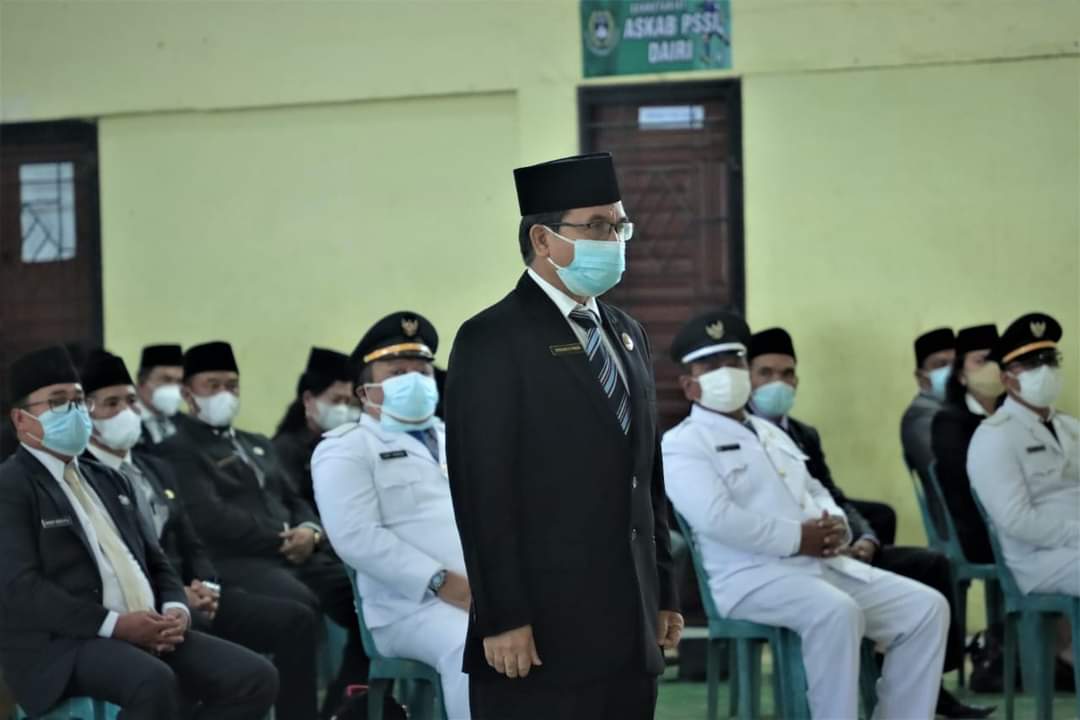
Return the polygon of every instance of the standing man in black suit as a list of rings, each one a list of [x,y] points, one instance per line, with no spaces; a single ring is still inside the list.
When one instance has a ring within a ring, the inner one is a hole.
[[[0,466],[0,659],[6,680],[29,715],[39,715],[67,696],[89,696],[121,706],[123,718],[163,720],[182,717],[184,703],[200,703],[196,718],[261,718],[272,704],[277,691],[277,673],[267,660],[241,647],[188,629],[190,620],[183,586],[159,547],[145,532],[124,479],[113,471],[93,461],[79,460],[91,434],[90,408],[67,350],[56,346],[18,358],[11,368],[11,396],[17,400],[10,416],[20,443],[18,451]]]
[[[368,669],[360,638],[351,584],[339,559],[329,550],[313,508],[299,496],[296,486],[281,463],[270,439],[263,435],[239,430],[232,425],[240,404],[240,375],[230,344],[213,342],[190,347],[184,355],[184,397],[191,414],[176,416],[177,434],[155,448],[155,453],[173,466],[183,499],[197,533],[206,544],[226,586],[236,586],[254,594],[292,600],[308,607],[312,613],[324,613],[349,633],[340,672],[327,689],[321,714],[326,718],[337,708],[348,685],[366,682]]]
[[[527,270],[509,296],[466,322],[456,337],[447,378],[447,452],[451,489],[473,595],[464,666],[469,675],[474,720],[653,718],[663,649],[676,646],[684,623],[677,610],[655,409],[655,391],[648,340],[640,324],[621,310],[596,300],[619,281],[625,266],[625,245],[634,230],[623,209],[610,154],[571,157],[514,171],[521,215],[519,244]]]
[[[840,553],[934,588],[949,601],[954,621],[950,625],[944,661],[944,672],[956,670],[964,660],[964,628],[957,622],[956,599],[952,590],[950,561],[939,552],[919,547],[899,547],[879,537],[873,526],[834,481],[826,461],[819,433],[816,428],[789,415],[794,403],[798,380],[795,350],[789,333],[782,328],[771,328],[752,335],[749,351],[752,395],[749,407],[754,414],[780,426],[807,457],[805,461],[810,475],[818,480],[847,516],[853,540]],[[942,686],[938,694],[937,714],[947,718],[979,718],[991,715],[995,707],[970,706],[963,703]]]
[[[310,720],[317,715],[317,677],[315,658],[319,615],[307,606],[291,599],[252,594],[234,586],[221,587],[218,572],[187,513],[171,466],[136,446],[140,428],[136,391],[122,359],[101,349],[90,353],[80,373],[84,391],[92,404],[93,433],[85,456],[121,473],[132,487],[130,495],[149,533],[158,541],[175,571],[181,576],[194,627],[271,657],[279,672],[280,690],[275,707],[276,720]]]

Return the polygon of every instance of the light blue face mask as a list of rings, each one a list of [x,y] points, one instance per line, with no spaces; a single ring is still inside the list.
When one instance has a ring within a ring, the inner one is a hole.
[[[795,400],[795,388],[783,381],[774,381],[758,387],[752,394],[752,403],[754,409],[767,417],[774,418],[779,418],[787,415],[793,407]]]
[[[946,397],[946,386],[951,374],[951,365],[942,366],[926,373],[931,384],[931,388],[930,393],[939,400],[944,401]]]
[[[572,245],[574,249],[574,257],[569,266],[561,267],[548,257],[548,261],[554,266],[559,277],[570,292],[583,297],[597,297],[603,294],[619,283],[626,267],[625,254],[626,242],[619,240],[609,240],[605,241],[582,239],[569,239],[551,230],[554,236]]]
[[[93,424],[85,405],[81,405],[77,408],[69,410],[67,406],[57,410],[51,409],[36,417],[43,427],[43,435],[39,440],[44,447],[58,454],[71,457],[79,456],[86,448],[92,433]]]
[[[384,380],[381,384],[368,384],[364,387],[381,387],[384,395],[382,405],[370,404],[380,410],[380,424],[386,431],[399,432],[420,430],[432,427],[435,421],[435,411],[439,397],[438,390],[434,378],[417,372],[410,372]]]

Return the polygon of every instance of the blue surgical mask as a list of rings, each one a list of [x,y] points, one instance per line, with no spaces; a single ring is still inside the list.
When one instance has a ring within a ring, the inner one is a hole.
[[[417,372],[410,372],[384,380],[381,384],[367,384],[366,387],[381,387],[383,391],[383,401],[381,405],[370,404],[380,410],[380,424],[385,430],[399,432],[420,430],[432,427],[435,421],[435,411],[439,397],[438,391],[434,378]]]
[[[551,231],[554,236],[572,245],[574,249],[574,257],[569,266],[560,267],[548,256],[548,261],[554,266],[559,277],[570,292],[583,297],[597,297],[603,294],[619,283],[626,267],[625,256],[625,242],[618,240],[603,241],[583,239],[573,240]]]
[[[931,394],[939,400],[944,401],[946,396],[946,386],[951,374],[951,366],[947,365],[927,372],[927,376],[931,384]]]
[[[43,436],[38,439],[44,447],[61,455],[72,457],[78,456],[86,449],[93,430],[93,424],[85,405],[69,410],[67,405],[60,409],[51,409],[36,417],[43,427]]]
[[[795,388],[783,381],[775,381],[763,385],[754,390],[752,397],[753,408],[764,416],[772,418],[779,418],[787,415],[793,407],[795,400]]]

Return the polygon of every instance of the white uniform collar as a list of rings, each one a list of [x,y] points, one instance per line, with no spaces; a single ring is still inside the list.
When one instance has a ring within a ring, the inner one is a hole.
[[[969,392],[965,394],[965,403],[968,410],[973,414],[983,417],[989,416],[985,409],[972,394]]]
[[[1008,395],[1001,409],[1007,409],[1010,414],[1024,421],[1030,425],[1043,425],[1047,422],[1052,422],[1057,414],[1055,408],[1050,408],[1049,417],[1044,421],[1041,415],[1016,400],[1012,395]]]
[[[564,317],[568,319],[571,312],[581,306],[578,302],[547,281],[530,267],[526,270],[528,274],[554,303]],[[588,298],[584,306],[593,313],[599,321],[600,317],[598,305],[595,298]]]
[[[89,452],[100,462],[111,469],[119,471],[121,466],[125,462],[132,464],[131,451],[128,451],[123,458],[122,458],[97,446],[91,442],[88,446]]]
[[[37,459],[49,472],[55,480],[62,482],[64,472],[68,466],[60,459],[48,452],[31,447],[24,443],[20,443],[23,448]],[[78,470],[78,458],[73,458],[70,464]]]

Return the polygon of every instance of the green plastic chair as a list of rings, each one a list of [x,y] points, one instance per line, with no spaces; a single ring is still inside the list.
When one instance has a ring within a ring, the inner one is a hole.
[[[925,488],[916,471],[911,471],[914,489],[930,547],[946,556],[950,562],[952,587],[955,600],[953,622],[966,633],[967,594],[973,580],[983,580],[988,622],[1001,621],[1001,591],[998,579],[998,568],[993,564],[973,563],[967,560],[959,540],[957,530],[937,478],[935,461],[929,465]],[[957,670],[959,687],[965,687],[965,668],[962,662]],[[924,492],[929,488],[929,496]],[[941,518],[939,523],[934,518]]]
[[[1064,615],[1070,623],[1074,653],[1080,652],[1080,598],[1063,594],[1035,593],[1025,594],[1019,588],[1011,571],[1006,563],[992,519],[977,496],[973,494],[976,504],[986,524],[1004,597],[1005,654],[1004,659],[1004,687],[1006,703],[1006,720],[1013,720],[1017,646],[1019,645],[1025,690],[1034,691],[1036,702],[1036,720],[1052,720],[1054,699],[1056,624],[1058,615]],[[1074,664],[1074,679],[1076,690],[1077,716],[1080,717],[1080,664]],[[1021,631],[1018,644],[1018,625]]]
[[[703,605],[708,622],[708,639],[706,660],[707,703],[706,714],[707,720],[717,720],[721,642],[727,640],[731,645],[729,668],[737,677],[730,690],[729,717],[750,720],[760,717],[761,649],[768,643],[774,660],[773,687],[776,717],[791,720],[810,719],[810,712],[806,695],[807,683],[798,633],[786,628],[721,617],[711,593],[697,541],[685,519],[679,513],[675,513],[677,523],[689,547]],[[876,702],[877,665],[872,643],[865,641],[862,646],[860,682],[860,692],[866,716],[870,717]]]
[[[410,716],[419,720],[433,720],[434,706],[437,699],[442,720],[447,720],[446,710],[439,673],[431,666],[416,660],[386,657],[380,654],[364,620],[361,597],[356,584],[356,573],[351,567],[345,566],[352,586],[356,611],[364,649],[370,660],[368,699],[368,716],[370,720],[382,720],[385,697],[390,690],[394,681],[399,681],[404,685],[413,687],[406,700]]]
[[[107,708],[111,707],[104,702],[86,697],[78,697],[69,699],[54,707],[42,715],[30,716],[20,707],[16,708],[14,720],[67,720],[107,720]],[[115,708],[113,714],[115,718]]]
[[[341,668],[344,651],[348,641],[348,632],[328,617],[323,616],[323,633],[320,639],[317,661],[318,665],[318,679],[320,690],[325,691],[337,676]]]

